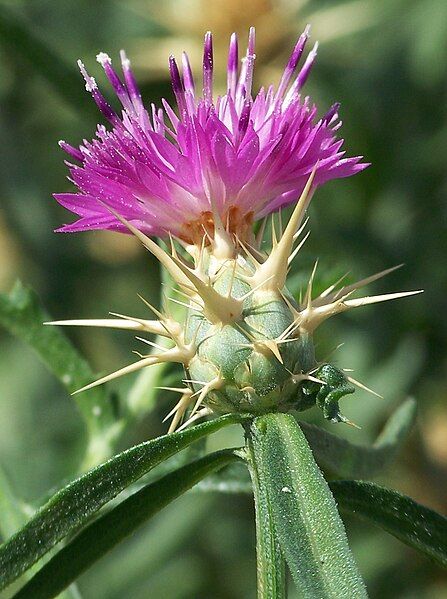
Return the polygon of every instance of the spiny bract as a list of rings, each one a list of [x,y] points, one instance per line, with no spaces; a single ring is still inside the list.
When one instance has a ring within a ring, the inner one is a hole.
[[[185,322],[179,322],[151,307],[160,319],[154,321],[122,316],[117,319],[77,321],[60,321],[52,324],[102,326],[142,331],[169,338],[175,344],[170,350],[157,346],[160,351],[142,356],[140,361],[102,378],[78,391],[85,390],[125,374],[162,362],[178,362],[184,365],[186,387],[177,390],[183,394],[171,414],[173,418],[170,430],[174,430],[189,409],[189,417],[186,424],[210,413],[243,412],[257,414],[270,411],[292,409],[303,410],[317,403],[329,420],[349,422],[338,410],[338,399],[353,390],[346,382],[356,382],[331,366],[318,364],[315,359],[312,332],[328,317],[354,307],[410,295],[418,292],[404,292],[348,300],[354,291],[393,270],[389,269],[351,285],[338,288],[334,285],[312,299],[313,270],[302,305],[296,302],[285,286],[288,266],[306,238],[298,239],[304,227],[300,228],[308,202],[313,173],[288,223],[278,241],[274,232],[270,255],[264,255],[261,248],[262,234],[247,245],[230,234],[215,213],[213,237],[208,233],[201,247],[182,245],[192,254],[193,264],[180,257],[171,239],[171,253],[166,252],[152,240],[115,212],[115,215],[160,261],[169,272],[188,302]]]
[[[161,362],[182,363],[185,373],[180,399],[168,416],[172,418],[170,432],[210,413],[243,412],[254,414],[287,409],[302,410],[317,404],[329,420],[349,422],[338,410],[338,399],[354,390],[350,382],[357,383],[336,368],[316,361],[312,338],[314,330],[328,317],[354,307],[416,293],[408,292],[353,299],[351,293],[393,270],[389,269],[349,286],[332,285],[317,297],[312,297],[313,271],[304,298],[298,303],[285,287],[288,268],[306,239],[304,215],[316,187],[329,179],[353,175],[367,166],[357,158],[345,158],[334,132],[339,128],[337,103],[315,123],[316,108],[299,95],[316,57],[316,45],[291,83],[308,38],[308,27],[296,43],[277,90],[261,90],[254,100],[251,95],[254,60],[254,29],[250,33],[247,52],[239,73],[237,36],[231,38],[228,65],[228,91],[214,102],[212,90],[213,63],[211,34],[206,34],[203,65],[203,98],[196,98],[194,81],[187,56],[183,55],[183,76],[171,56],[170,69],[179,115],[165,102],[164,108],[171,125],[165,125],[163,110],[152,109],[151,118],[144,107],[127,59],[122,53],[124,83],[117,75],[107,54],[97,55],[123,107],[122,118],[108,105],[81,63],[86,86],[113,128],[98,127],[98,139],[77,149],[61,141],[61,146],[81,165],[70,165],[72,179],[80,190],[75,194],[56,194],[57,200],[82,218],[61,230],[114,229],[134,234],[170,274],[184,300],[184,318],[176,319],[151,307],[157,317],[156,321],[117,315],[116,319],[60,321],[52,324],[103,326],[145,332],[170,340],[170,349],[142,338],[138,339],[154,347],[148,355],[140,355],[139,361],[86,386],[81,391],[118,377]],[[265,219],[255,236],[252,223],[295,201],[300,196],[284,231],[271,222],[272,238],[270,254],[265,253],[263,243]],[[171,252],[165,251],[145,233],[170,237]]]

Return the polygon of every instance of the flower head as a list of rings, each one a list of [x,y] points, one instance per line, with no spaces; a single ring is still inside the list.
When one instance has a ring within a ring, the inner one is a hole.
[[[211,33],[205,35],[202,97],[196,97],[194,80],[187,55],[182,56],[182,76],[173,56],[170,60],[170,71],[178,108],[177,114],[166,101],[163,109],[145,110],[126,56],[122,53],[123,81],[117,75],[107,54],[97,55],[123,107],[121,117],[110,107],[81,63],[86,86],[113,128],[98,127],[97,139],[76,149],[62,142],[64,149],[81,164],[71,166],[72,181],[80,188],[78,193],[56,195],[58,201],[82,217],[61,230],[114,229],[132,232],[171,275],[174,292],[183,299],[167,298],[184,307],[176,316],[149,306],[157,317],[156,321],[120,315],[110,319],[61,321],[52,324],[111,327],[153,334],[169,347],[138,336],[138,340],[153,347],[149,354],[138,353],[140,360],[87,385],[84,390],[155,364],[181,363],[186,375],[182,388],[167,388],[181,393],[180,399],[171,411],[171,431],[212,413],[243,412],[255,414],[288,409],[303,410],[317,404],[327,420],[351,423],[339,410],[338,399],[354,390],[350,382],[365,387],[336,368],[316,361],[313,335],[318,326],[336,314],[365,305],[413,295],[414,291],[353,298],[355,291],[395,270],[391,268],[351,284],[335,283],[315,297],[313,290],[315,265],[304,296],[296,300],[287,288],[288,269],[304,242],[305,214],[315,187],[330,179],[352,175],[366,167],[358,158],[345,158],[335,132],[340,126],[336,104],[319,120],[314,105],[299,95],[315,60],[317,46],[310,51],[300,70],[295,74],[308,38],[308,28],[297,41],[277,88],[261,89],[253,100],[254,30],[249,35],[248,48],[239,71],[237,36],[231,36],[228,60],[227,94],[213,99],[213,54]],[[270,252],[262,246],[264,227],[253,236],[252,221],[297,201],[286,225],[277,232],[272,215]],[[147,235],[172,235],[170,248],[163,249]]]
[[[366,167],[360,157],[346,158],[342,149],[343,140],[335,137],[341,123],[338,119],[338,104],[334,104],[323,117],[317,118],[317,108],[301,92],[316,58],[317,44],[312,49],[297,72],[309,35],[309,27],[300,36],[287,63],[278,87],[263,88],[253,97],[252,86],[255,57],[255,33],[253,27],[249,34],[248,46],[240,68],[237,35],[231,35],[228,57],[227,94],[215,97],[213,93],[213,50],[211,32],[205,35],[203,62],[203,95],[198,95],[188,56],[183,53],[181,73],[174,56],[169,59],[170,72],[177,105],[177,112],[164,100],[162,108],[146,110],[125,53],[121,52],[122,78],[115,72],[108,55],[101,53],[97,57],[123,107],[120,115],[107,102],[80,61],[79,65],[89,91],[112,129],[98,125],[96,138],[91,142],[86,141],[77,149],[64,142],[59,144],[79,164],[69,164],[71,179],[78,189],[77,193],[62,193],[54,195],[59,203],[80,216],[79,220],[60,229],[65,232],[99,229],[113,229],[127,232],[126,226],[114,215],[113,210],[146,234],[162,236],[172,234],[189,243],[200,244],[205,232],[212,235],[217,217],[229,231],[243,240],[247,238],[253,221],[297,200],[315,166],[314,188],[331,179],[353,175]]]

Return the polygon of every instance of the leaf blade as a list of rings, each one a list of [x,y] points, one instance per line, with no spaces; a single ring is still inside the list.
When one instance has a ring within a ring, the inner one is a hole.
[[[24,572],[63,538],[87,521],[92,515],[124,489],[137,480],[162,461],[202,437],[218,430],[224,426],[241,422],[243,417],[230,414],[198,425],[184,431],[166,435],[130,448],[114,457],[80,477],[55,494],[20,531],[0,547],[0,591]]]
[[[283,552],[297,586],[304,597],[342,597],[363,598],[367,596],[365,588],[349,548],[344,528],[328,486],[315,462],[307,441],[292,416],[283,414],[270,414],[256,419],[252,428],[252,436],[258,457],[263,463],[263,472],[275,523],[276,532]]]
[[[342,510],[349,512],[385,530],[406,544],[420,551],[443,567],[447,567],[447,518],[436,512],[397,492],[369,482],[355,481],[334,481],[329,485]]]
[[[257,593],[258,599],[284,599],[286,595],[285,563],[275,531],[274,518],[268,495],[268,490],[265,483],[266,478],[263,469],[263,460],[258,460],[259,454],[255,447],[256,442],[248,431],[246,448],[247,456],[247,462],[251,478],[255,505],[256,545],[257,569]]]
[[[0,464],[0,537],[5,538],[15,533],[26,521],[29,516],[28,512],[30,508],[20,501],[13,491],[9,479]]]
[[[160,479],[147,485],[86,527],[68,544],[52,557],[32,579],[14,595],[14,599],[49,599],[56,596],[84,571],[111,549],[169,503],[178,497],[210,473],[215,471],[230,463],[240,459],[232,450],[224,450],[206,456],[174,471]]]
[[[78,389],[93,379],[94,374],[87,362],[78,352],[58,327],[43,326],[43,322],[50,319],[40,302],[36,293],[18,282],[9,294],[0,294],[0,324],[11,333],[32,347],[49,369],[60,381],[70,393]],[[107,398],[104,388],[95,388],[77,397],[76,401],[81,413],[92,436],[109,431],[112,426],[116,426],[117,422],[111,402]]]

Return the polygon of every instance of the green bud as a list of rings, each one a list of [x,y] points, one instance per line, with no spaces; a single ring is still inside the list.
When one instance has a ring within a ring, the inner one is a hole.
[[[203,314],[193,309],[188,312],[187,340],[196,340],[196,355],[191,359],[187,371],[187,378],[193,381],[194,391],[199,393],[205,383],[212,385],[203,402],[215,412],[246,412],[256,414],[298,406],[300,402],[299,383],[303,374],[316,367],[312,336],[306,333],[297,335],[295,316],[279,292],[258,290],[249,295],[250,286],[236,274],[232,277],[235,268],[233,260],[223,266],[224,270],[214,288],[223,296],[240,299],[249,294],[243,301],[241,317],[236,321],[226,324],[213,324]],[[293,298],[286,292],[289,304],[299,309]]]

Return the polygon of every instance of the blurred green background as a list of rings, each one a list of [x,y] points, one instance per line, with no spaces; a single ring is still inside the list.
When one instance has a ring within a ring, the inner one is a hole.
[[[312,39],[321,41],[319,57],[306,90],[319,104],[321,114],[334,101],[342,102],[343,136],[350,154],[363,154],[373,166],[354,179],[332,182],[318,192],[310,211],[312,234],[292,272],[294,291],[308,276],[316,256],[320,259],[319,275],[323,285],[347,271],[356,279],[402,262],[406,266],[371,288],[376,292],[425,288],[422,296],[366,308],[330,321],[316,334],[320,358],[342,343],[330,359],[341,367],[355,368],[355,376],[386,397],[383,402],[361,391],[343,401],[343,412],[362,427],[361,432],[337,425],[336,432],[359,443],[373,440],[393,408],[411,394],[419,404],[418,424],[398,461],[377,480],[443,513],[447,512],[447,453],[446,186],[447,104],[446,100],[447,4],[444,0],[266,1],[192,1],[32,0],[0,3],[1,186],[0,191],[0,292],[8,292],[17,278],[35,289],[54,318],[103,318],[110,311],[144,316],[146,312],[136,293],[158,303],[160,284],[158,266],[129,237],[101,231],[74,235],[53,234],[53,229],[73,218],[52,199],[52,192],[71,190],[58,141],[61,137],[74,145],[93,135],[98,116],[75,66],[80,57],[101,85],[105,79],[94,57],[101,50],[116,58],[120,48],[127,48],[147,102],[172,97],[166,69],[168,55],[186,49],[198,68],[203,33],[210,28],[215,33],[216,63],[223,76],[227,38],[234,29],[244,37],[249,25],[257,25],[257,85],[277,81],[292,44],[307,22],[312,23]],[[249,496],[188,493],[80,578],[78,587],[84,598],[109,599],[156,597],[238,599],[254,597],[255,581],[253,505]],[[0,463],[16,496],[35,503],[77,471],[86,436],[74,401],[26,345],[0,329]],[[347,518],[349,538],[373,598],[447,598],[447,577],[441,570],[385,533]],[[67,331],[97,373],[112,371],[130,362],[135,343],[130,334],[92,329]],[[160,421],[175,399],[165,396],[125,434],[117,450],[165,431]],[[223,445],[242,442],[237,432],[231,430],[212,442]],[[51,59],[30,47],[30,35],[52,53]],[[125,393],[133,381],[125,379],[111,386]],[[317,414],[309,414],[313,421],[322,424]]]

